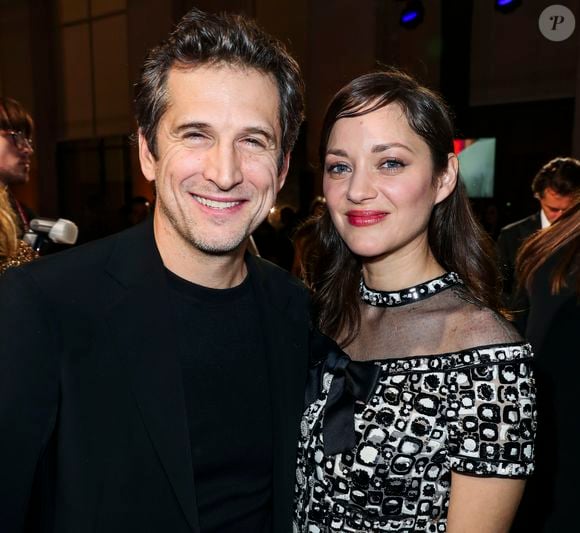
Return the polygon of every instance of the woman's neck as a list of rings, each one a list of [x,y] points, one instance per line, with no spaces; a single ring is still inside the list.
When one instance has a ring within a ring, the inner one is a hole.
[[[437,261],[429,248],[421,251],[417,250],[407,253],[390,254],[379,259],[364,261],[362,269],[364,279],[367,286],[376,290],[387,291],[396,291],[419,284],[443,275],[446,271]]]

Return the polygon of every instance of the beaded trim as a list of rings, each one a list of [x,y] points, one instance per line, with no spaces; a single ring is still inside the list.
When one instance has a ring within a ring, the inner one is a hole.
[[[374,290],[367,287],[362,276],[359,285],[359,291],[362,301],[372,306],[385,307],[394,307],[420,301],[428,298],[454,285],[463,284],[463,282],[455,272],[449,272],[439,277],[413,287],[406,288],[400,291],[393,291],[391,292]]]
[[[28,244],[21,240],[19,240],[17,250],[12,256],[5,258],[0,257],[0,274],[4,273],[9,267],[16,267],[38,258],[38,253],[29,246]]]

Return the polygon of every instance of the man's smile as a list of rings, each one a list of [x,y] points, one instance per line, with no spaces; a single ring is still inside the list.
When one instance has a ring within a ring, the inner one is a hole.
[[[192,194],[191,196],[199,203],[204,206],[214,209],[230,209],[238,206],[242,204],[242,201],[226,201],[214,200]]]

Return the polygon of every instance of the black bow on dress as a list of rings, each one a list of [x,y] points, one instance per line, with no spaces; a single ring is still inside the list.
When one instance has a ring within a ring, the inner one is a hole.
[[[326,455],[333,455],[352,450],[356,444],[356,437],[354,425],[354,407],[357,400],[367,403],[374,392],[377,380],[381,371],[381,367],[373,362],[353,361],[333,340],[319,332],[313,332],[311,347],[311,364],[306,392],[306,405],[311,404],[320,397],[323,387],[323,379],[326,372],[332,373],[333,379],[328,393],[323,420],[323,435],[324,451]]]

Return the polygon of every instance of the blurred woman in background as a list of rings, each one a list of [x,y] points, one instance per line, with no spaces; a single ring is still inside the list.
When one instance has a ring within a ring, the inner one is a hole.
[[[18,231],[16,216],[11,208],[6,189],[0,185],[0,275],[8,268],[20,265],[37,257],[37,253],[27,244],[17,237]]]
[[[580,422],[577,411],[577,392],[580,381],[580,351],[579,342],[580,320],[580,199],[576,198],[575,203],[550,226],[529,238],[520,249],[516,262],[516,271],[520,286],[526,290],[529,303],[526,336],[531,343],[535,354],[535,367],[538,384],[538,422],[541,429],[537,444],[537,469],[527,488],[513,529],[514,533],[569,531],[576,518],[577,485],[580,474],[580,456],[577,451],[580,440]]]

